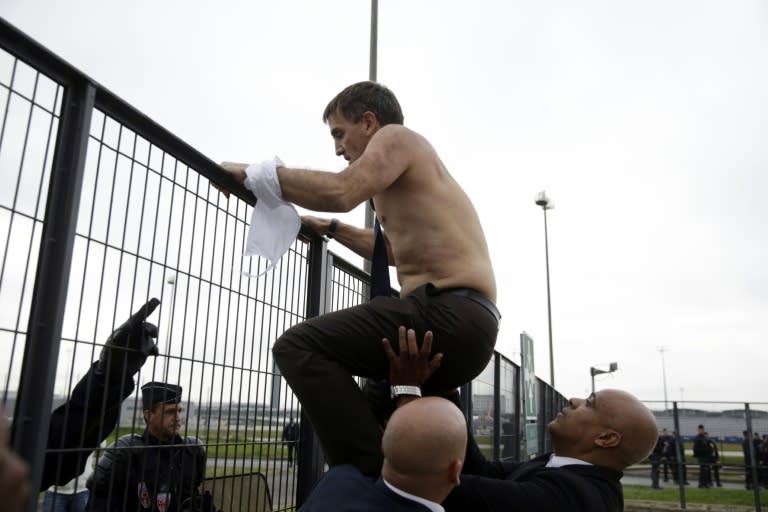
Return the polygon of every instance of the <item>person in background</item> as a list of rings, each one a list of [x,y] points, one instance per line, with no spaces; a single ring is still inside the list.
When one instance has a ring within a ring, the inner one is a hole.
[[[155,340],[158,334],[157,326],[145,321],[161,302],[153,297],[127,320],[113,331],[105,343],[98,360],[94,362],[89,370],[75,385],[68,400],[53,411],[50,418],[43,470],[39,492],[56,485],[62,486],[85,471],[92,448],[100,444],[116,426],[122,401],[133,392],[135,384],[133,379],[150,355],[157,356],[158,350]],[[31,490],[28,465],[8,445],[9,429],[5,415],[0,410],[0,502],[7,511],[21,510]]]
[[[703,423],[698,426],[698,431],[693,441],[693,455],[698,459],[699,465],[699,473],[698,488],[708,488],[712,487],[711,474],[711,466],[709,462],[710,458],[710,447],[705,435],[705,429]]]
[[[45,493],[43,504],[43,512],[85,512],[89,499],[90,494],[86,484],[88,478],[93,472],[95,461],[95,451],[87,459],[84,472],[72,480],[62,485],[52,485]]]
[[[661,459],[666,448],[666,442],[662,434],[658,438],[653,450],[649,456],[649,461],[651,464],[651,474],[652,488],[656,489],[660,489],[661,487],[659,483]]]
[[[747,430],[743,431],[743,436],[741,444],[743,453],[745,473],[745,488],[750,491],[753,487],[753,479],[752,470],[753,466],[752,447],[752,443]]]
[[[298,465],[298,453],[297,444],[300,438],[300,429],[298,423],[294,422],[293,416],[291,416],[288,424],[286,424],[283,430],[282,438],[284,446],[287,448],[288,466],[290,468],[294,461],[294,451],[296,451],[296,462]]]
[[[663,450],[661,455],[662,459],[663,477],[663,481],[668,483],[669,479],[669,470],[671,465],[671,461],[673,461],[675,456],[674,453],[669,453],[669,445],[671,436],[666,428],[663,427],[661,437],[663,441]]]
[[[722,487],[720,479],[720,470],[721,466],[720,461],[719,450],[716,441],[709,436],[708,432],[704,432],[705,439],[707,440],[710,451],[708,459],[709,465],[711,472],[711,476],[710,487],[714,481],[714,484],[718,487]]]
[[[150,382],[142,386],[143,412],[146,428],[142,434],[129,434],[121,437],[107,449],[104,455],[99,459],[94,472],[89,479],[87,485],[91,492],[89,512],[115,512],[145,510],[164,512],[182,511],[199,496],[199,488],[204,479],[206,467],[206,451],[200,440],[194,437],[181,437],[179,433],[182,421],[182,388],[177,385],[160,382]],[[213,504],[208,493],[204,510],[211,510]]]

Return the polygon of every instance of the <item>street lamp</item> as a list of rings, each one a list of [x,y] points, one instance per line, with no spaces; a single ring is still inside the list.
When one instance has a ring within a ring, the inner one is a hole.
[[[665,410],[669,409],[668,408],[667,381],[666,378],[665,361],[664,354],[668,349],[664,346],[660,346],[656,348],[660,352],[662,361],[662,368],[663,384],[664,396]]]
[[[552,331],[551,304],[550,291],[550,279],[549,268],[548,245],[547,218],[547,210],[555,208],[552,200],[548,198],[545,191],[541,191],[535,198],[535,204],[542,207],[544,215],[545,251],[546,273],[547,295],[548,326],[549,342],[550,370],[550,385],[555,389],[554,366]]]
[[[609,366],[609,370],[601,370],[591,366],[590,370],[592,386],[592,393],[595,394],[595,376],[601,374],[606,374],[614,372],[618,370],[618,366],[616,362],[612,362]]]
[[[169,274],[166,281],[170,288],[170,305],[166,328],[166,335],[165,339],[166,347],[170,345],[171,330],[173,314],[176,279],[176,274]],[[169,366],[170,358],[166,358],[164,370],[164,379],[168,379]]]

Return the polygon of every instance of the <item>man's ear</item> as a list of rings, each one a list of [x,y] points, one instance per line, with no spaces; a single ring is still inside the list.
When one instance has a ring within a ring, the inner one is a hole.
[[[595,445],[596,445],[602,448],[609,448],[618,446],[621,442],[621,434],[613,430],[608,430],[606,431],[600,432],[594,441]]]
[[[449,471],[450,475],[450,480],[453,485],[456,486],[460,485],[460,476],[463,464],[462,460],[455,459],[450,463],[450,467]]]
[[[376,116],[373,112],[367,111],[362,114],[362,120],[365,124],[365,128],[367,133],[371,136],[379,127],[380,129],[380,124]]]

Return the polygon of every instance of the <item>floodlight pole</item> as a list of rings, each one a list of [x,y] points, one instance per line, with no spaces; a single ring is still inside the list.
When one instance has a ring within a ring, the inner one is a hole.
[[[549,339],[550,375],[550,385],[555,390],[554,365],[552,330],[551,300],[550,287],[550,276],[549,267],[548,244],[547,217],[547,210],[554,208],[554,204],[546,194],[544,190],[536,196],[535,204],[542,207],[544,215],[545,252],[546,274],[547,296],[548,329]]]
[[[369,80],[375,82],[377,79],[377,45],[378,23],[378,0],[371,0],[371,17],[370,40],[369,73]],[[370,202],[366,202],[365,209],[365,228],[373,228],[374,222],[374,212],[371,206]],[[364,270],[370,273],[371,269],[371,261],[369,257],[364,260]]]
[[[665,359],[664,354],[667,349],[663,345],[656,348],[661,353],[663,382],[664,396],[665,410],[668,409],[668,404],[667,385],[665,365]]]

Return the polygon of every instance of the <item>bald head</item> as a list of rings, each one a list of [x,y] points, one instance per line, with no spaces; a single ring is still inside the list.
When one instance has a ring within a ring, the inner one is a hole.
[[[384,457],[382,475],[388,482],[409,493],[440,503],[450,491],[453,486],[458,485],[458,478],[466,451],[467,427],[464,417],[458,408],[447,400],[437,397],[425,397],[411,402],[397,409],[388,422],[382,440],[382,449]]]
[[[648,408],[632,395],[624,391],[608,389],[600,391],[586,399],[570,399],[569,404],[549,425],[555,450],[558,455],[568,456],[620,470],[645,459],[652,450],[657,440],[657,427],[655,418]]]

